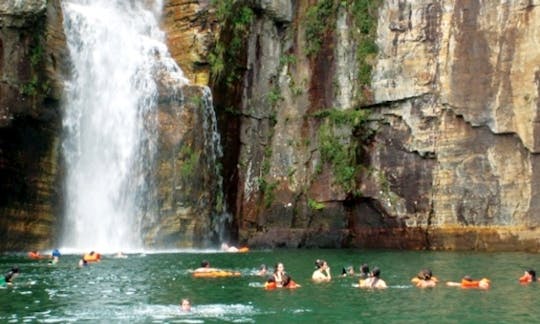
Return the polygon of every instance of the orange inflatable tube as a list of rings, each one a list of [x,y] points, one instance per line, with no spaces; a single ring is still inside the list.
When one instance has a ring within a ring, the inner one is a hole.
[[[83,260],[87,262],[99,262],[101,259],[101,255],[98,253],[94,253],[92,254],[86,254],[83,256]]]
[[[42,259],[43,257],[39,252],[35,251],[30,251],[32,252],[28,252],[28,257],[31,259]]]
[[[479,287],[479,281],[470,280],[462,280],[461,283],[461,287],[466,288],[475,288]]]
[[[238,249],[238,253],[244,253],[249,252],[249,248],[247,247],[242,247]]]
[[[532,280],[531,276],[526,274],[519,278],[519,282],[522,283],[527,283],[532,282]]]
[[[277,288],[277,284],[274,282],[266,282],[264,288],[268,290],[272,290]]]
[[[210,278],[229,277],[236,277],[241,276],[241,272],[225,271],[219,270],[221,271],[209,271],[193,272],[193,277],[198,278]]]

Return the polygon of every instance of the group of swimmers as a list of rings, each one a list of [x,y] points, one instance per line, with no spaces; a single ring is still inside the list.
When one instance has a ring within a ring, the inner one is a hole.
[[[374,267],[370,272],[368,264],[362,264],[359,269],[360,273],[356,274],[352,266],[344,267],[341,274],[342,277],[359,276],[358,287],[360,288],[383,289],[388,287],[385,281],[380,277],[381,271],[379,267]],[[285,288],[296,288],[301,286],[292,280],[290,275],[286,273],[283,263],[280,262],[275,265],[274,271],[268,278],[264,286],[266,289]],[[453,287],[487,289],[491,288],[491,280],[487,278],[474,279],[466,274],[459,282],[449,281],[445,283],[446,286]],[[410,281],[414,286],[420,288],[432,288],[437,286],[439,279],[435,277],[430,269],[423,269]],[[311,279],[315,282],[328,282],[332,280],[332,276],[329,264],[324,260],[317,259],[315,262],[315,270],[313,271]],[[518,279],[519,283],[525,284],[540,281],[536,276],[535,270],[529,269]],[[269,273],[267,266],[263,264],[256,273],[256,275],[265,276]]]

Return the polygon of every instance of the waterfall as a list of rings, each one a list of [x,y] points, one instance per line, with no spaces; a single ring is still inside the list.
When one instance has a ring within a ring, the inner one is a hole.
[[[158,94],[158,85],[156,78],[165,74],[167,79],[181,85],[187,82],[178,66],[171,58],[164,41],[166,37],[159,27],[161,2],[114,0],[63,0],[64,28],[71,61],[71,77],[66,83],[63,124],[64,131],[63,150],[66,166],[65,218],[60,243],[66,250],[108,252],[137,250],[142,248],[142,222],[149,207],[148,198],[152,189],[152,184],[148,176],[153,166],[153,159],[156,149],[156,110]]]

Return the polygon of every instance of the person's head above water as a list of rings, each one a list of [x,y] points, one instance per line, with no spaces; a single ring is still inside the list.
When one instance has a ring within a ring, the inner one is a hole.
[[[430,280],[432,277],[432,271],[429,269],[422,269],[418,275],[420,279],[426,280]]]
[[[368,274],[369,272],[369,268],[368,264],[362,264],[360,267],[360,273],[363,274]]]
[[[13,266],[10,271],[9,271],[5,274],[4,278],[6,282],[11,282],[11,280],[17,276],[20,272],[18,267],[17,266]]]
[[[378,278],[380,275],[380,269],[378,267],[374,267],[371,272],[371,276]]]
[[[185,312],[189,312],[191,309],[191,304],[189,300],[185,298],[181,300],[181,305],[180,303],[181,310]]]
[[[274,270],[275,273],[279,272],[283,272],[284,270],[284,264],[280,262],[279,262],[277,263],[276,264]]]
[[[201,267],[204,268],[210,267],[210,262],[207,260],[203,260],[201,263]]]

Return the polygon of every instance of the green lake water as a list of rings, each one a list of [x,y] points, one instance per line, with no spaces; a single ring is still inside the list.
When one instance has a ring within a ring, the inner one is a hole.
[[[527,268],[540,269],[540,255],[524,253],[475,253],[365,250],[268,250],[237,254],[214,252],[192,252],[131,254],[125,260],[105,256],[103,262],[82,268],[77,267],[78,256],[62,256],[58,265],[48,265],[46,260],[30,260],[21,255],[0,255],[0,269],[5,273],[13,265],[18,265],[22,273],[15,279],[13,287],[0,288],[0,323],[40,322],[45,323],[222,323],[516,323],[540,323],[540,312],[537,308],[540,284],[520,285],[517,280]],[[468,274],[474,278],[487,277],[492,280],[492,288],[486,291],[446,287],[443,283],[432,289],[419,289],[410,285],[410,279],[423,267],[429,267],[441,281],[459,281],[462,276]],[[357,278],[339,278],[343,266],[354,265],[356,270],[362,262],[381,267],[381,277],[389,284],[389,289],[376,291],[356,288]],[[279,261],[283,262],[287,271],[302,287],[295,290],[281,289],[267,291],[261,288],[265,279],[251,274],[263,263],[272,266]],[[199,266],[202,259],[208,259],[214,267],[241,271],[242,277],[209,279],[192,278],[189,271]],[[327,259],[335,278],[329,283],[315,284],[310,279],[316,258]],[[178,305],[181,299],[188,297],[194,306],[189,314],[181,312]]]

